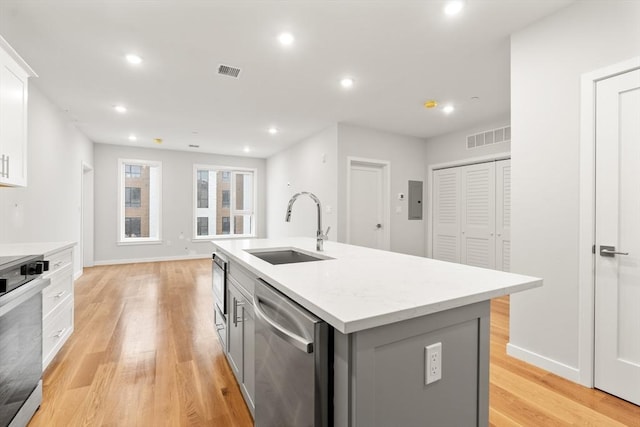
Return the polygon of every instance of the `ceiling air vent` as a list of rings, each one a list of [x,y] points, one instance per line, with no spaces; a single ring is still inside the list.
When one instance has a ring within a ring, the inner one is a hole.
[[[488,145],[491,145],[505,142],[509,142],[511,139],[511,130],[510,126],[506,126],[506,127],[485,131],[475,134],[467,136],[467,149],[472,149]]]
[[[237,79],[241,70],[240,68],[233,67],[221,64],[218,68],[218,74],[229,76]]]

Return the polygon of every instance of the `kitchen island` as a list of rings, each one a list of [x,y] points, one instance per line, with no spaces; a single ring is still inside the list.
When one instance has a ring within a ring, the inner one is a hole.
[[[541,279],[412,256],[325,241],[324,252],[315,251],[315,238],[217,240],[213,246],[229,261],[229,275],[239,272],[247,300],[253,297],[252,279],[260,279],[329,324],[332,329],[332,417],[336,426],[435,425],[484,426],[488,425],[489,316],[491,299],[543,285]],[[291,249],[325,259],[316,261],[275,265],[258,258],[259,252]],[[438,344],[438,380],[427,381],[427,348]],[[250,371],[255,368],[249,363],[244,369]]]

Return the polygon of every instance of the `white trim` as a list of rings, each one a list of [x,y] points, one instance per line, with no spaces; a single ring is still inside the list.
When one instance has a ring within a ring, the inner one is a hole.
[[[83,275],[84,271],[84,269],[81,269],[81,270],[74,273],[73,275],[73,279],[74,281],[78,279]]]
[[[492,155],[488,155],[435,164],[429,164],[427,167],[427,174],[426,176],[427,182],[426,186],[427,190],[427,211],[426,216],[427,224],[426,245],[427,249],[426,256],[432,258],[433,242],[431,237],[433,232],[433,226],[432,222],[433,214],[433,172],[436,170],[464,166],[481,163],[492,162],[509,159],[511,158],[511,152],[501,152]]]
[[[631,59],[581,75],[580,130],[580,164],[579,251],[579,262],[578,266],[579,282],[578,314],[579,318],[578,335],[578,376],[575,381],[590,388],[594,386],[594,360],[595,344],[594,340],[595,318],[595,285],[594,256],[592,249],[595,242],[595,228],[596,224],[595,211],[595,138],[596,98],[595,85],[599,81],[640,68],[640,57]]]
[[[391,173],[390,171],[391,165],[390,161],[375,159],[347,156],[347,163],[346,198],[346,223],[345,230],[346,242],[350,244],[350,204],[351,182],[351,169],[352,165],[357,163],[381,168],[383,175],[383,222],[385,226],[383,230],[383,240],[382,245],[384,250],[390,250],[391,222],[390,184],[391,178]]]
[[[29,65],[0,34],[0,49],[3,49],[9,57],[10,57],[31,77],[38,77],[37,73],[32,69]]]
[[[194,254],[190,255],[170,256],[163,257],[141,258],[133,258],[123,259],[107,260],[95,261],[95,266],[116,265],[138,263],[158,262],[169,261],[189,260],[194,259],[203,259],[210,258],[212,254]]]
[[[524,349],[508,342],[506,350],[508,355],[526,362],[560,376],[575,382],[579,382],[580,374],[579,369],[564,364],[557,361],[538,354],[529,350]]]

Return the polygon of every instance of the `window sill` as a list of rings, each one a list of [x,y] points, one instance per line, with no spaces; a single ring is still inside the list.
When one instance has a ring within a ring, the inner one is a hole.
[[[246,239],[253,239],[258,237],[255,235],[233,235],[231,236],[214,236],[200,237],[192,238],[192,242],[196,243],[199,242],[209,242],[219,240],[223,240]]]
[[[142,239],[138,240],[135,240],[131,239],[133,240],[122,241],[118,241],[117,244],[119,246],[143,245],[156,245],[163,244],[162,240],[155,239],[143,240]]]

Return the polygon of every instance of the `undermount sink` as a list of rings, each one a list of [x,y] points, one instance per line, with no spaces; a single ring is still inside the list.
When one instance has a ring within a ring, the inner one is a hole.
[[[328,260],[333,258],[321,255],[313,254],[313,255],[291,248],[287,248],[285,249],[265,249],[245,250],[250,254],[263,260],[273,265],[307,262]]]

